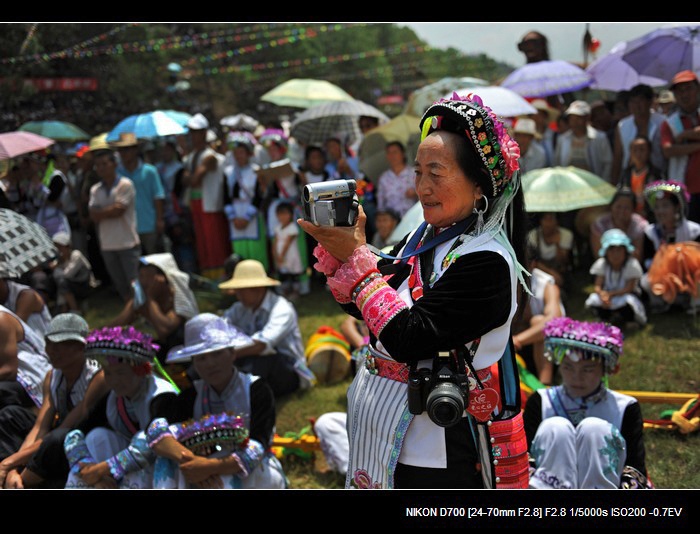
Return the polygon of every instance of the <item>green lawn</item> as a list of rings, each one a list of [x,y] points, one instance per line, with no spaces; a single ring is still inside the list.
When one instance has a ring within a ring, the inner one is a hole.
[[[700,320],[679,311],[663,315],[652,316],[645,328],[629,333],[625,340],[620,373],[610,378],[610,386],[616,389],[640,391],[698,393],[700,354]],[[700,488],[700,432],[684,435],[677,431],[646,429],[645,434],[649,474],[656,487],[681,489]],[[349,378],[344,382],[330,386],[320,385],[306,391],[293,394],[278,402],[277,432],[281,435],[287,432],[298,432],[309,424],[310,419],[330,411],[346,411],[346,390],[350,383]],[[300,299],[296,303],[302,332],[305,342],[322,324],[338,329],[345,316],[330,295],[320,284],[315,284],[311,294]],[[292,454],[284,457],[283,462],[292,488],[343,488],[344,477],[324,469],[323,460],[320,452],[314,460]],[[583,308],[583,303],[592,286],[587,273],[576,273],[576,288],[570,294],[566,303],[569,315],[580,320],[594,320],[593,316]],[[90,301],[90,308],[86,316],[91,327],[100,327],[119,310],[119,303],[104,291]],[[227,302],[211,294],[202,293],[198,295],[202,311],[216,311],[226,307]],[[681,405],[666,405],[642,403],[643,413],[646,419],[659,419],[662,411],[669,409],[679,409]]]

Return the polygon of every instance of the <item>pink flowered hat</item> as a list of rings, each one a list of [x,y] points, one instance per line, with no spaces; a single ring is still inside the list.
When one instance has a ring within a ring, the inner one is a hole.
[[[478,95],[472,94],[463,97],[454,92],[451,99],[441,99],[428,108],[420,122],[422,140],[435,130],[444,130],[463,135],[471,141],[487,172],[490,180],[476,178],[488,198],[498,197],[518,177],[520,150],[517,143],[509,136],[503,123],[490,108],[486,106]]]
[[[94,330],[86,336],[85,356],[103,363],[105,359],[114,358],[127,361],[135,365],[153,362],[160,345],[155,344],[151,336],[140,331],[132,326],[127,327],[106,327]]]
[[[614,374],[619,368],[619,358],[622,354],[623,342],[623,334],[619,328],[608,323],[579,321],[566,317],[561,317],[550,320],[545,324],[544,333],[545,357],[559,365],[565,356],[569,356],[572,360],[577,361],[581,358],[586,359],[603,359],[606,374]]]

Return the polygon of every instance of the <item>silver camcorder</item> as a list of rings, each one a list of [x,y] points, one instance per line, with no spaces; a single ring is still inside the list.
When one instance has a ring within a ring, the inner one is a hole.
[[[311,222],[317,226],[354,226],[358,213],[359,201],[356,191],[357,185],[355,180],[349,180],[341,179],[309,184],[304,187],[302,194],[302,203],[304,215],[304,219]]]

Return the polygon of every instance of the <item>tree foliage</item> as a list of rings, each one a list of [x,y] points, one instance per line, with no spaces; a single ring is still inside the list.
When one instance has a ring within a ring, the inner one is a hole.
[[[89,119],[98,122],[102,115],[106,124],[114,117],[160,108],[175,108],[209,113],[213,118],[233,113],[244,112],[270,115],[280,112],[278,108],[260,102],[260,96],[273,87],[291,78],[322,78],[337,84],[358,99],[374,104],[380,95],[395,94],[407,98],[413,90],[446,76],[472,76],[494,81],[509,73],[510,68],[484,55],[466,55],[455,49],[432,49],[409,28],[390,23],[368,24],[337,24],[153,23],[132,24],[124,23],[10,23],[1,25],[0,56],[2,77],[0,95],[7,111],[40,108],[47,97],[59,102],[69,97],[76,103],[76,95],[38,93],[23,81],[29,77],[89,77],[98,79],[99,89],[96,93],[78,95],[90,105]],[[181,65],[182,71],[176,75],[166,69],[171,62]],[[64,108],[76,107],[64,102]]]

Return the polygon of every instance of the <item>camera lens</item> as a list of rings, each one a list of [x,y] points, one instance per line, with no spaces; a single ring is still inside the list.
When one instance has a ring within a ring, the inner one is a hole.
[[[464,400],[461,392],[458,386],[453,383],[445,382],[437,385],[431,390],[426,401],[426,410],[431,420],[437,425],[443,427],[450,427],[456,425],[460,420],[465,408]]]
[[[309,202],[310,200],[310,188],[307,186],[306,185],[303,189],[303,193],[302,191],[304,201]]]

